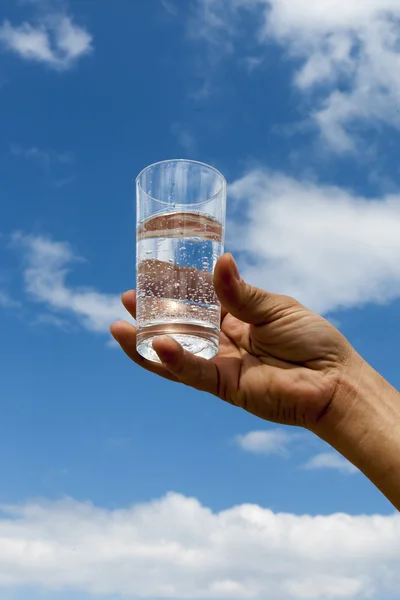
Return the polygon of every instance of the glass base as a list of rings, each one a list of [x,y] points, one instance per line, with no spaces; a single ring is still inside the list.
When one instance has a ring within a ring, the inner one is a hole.
[[[156,337],[166,335],[177,341],[185,350],[190,352],[195,355],[208,359],[212,358],[217,354],[219,346],[219,332],[212,328],[208,328],[203,326],[187,324],[174,324],[162,324],[145,327],[138,329],[137,338],[137,352],[146,359],[157,363],[161,362],[152,345],[153,341]]]

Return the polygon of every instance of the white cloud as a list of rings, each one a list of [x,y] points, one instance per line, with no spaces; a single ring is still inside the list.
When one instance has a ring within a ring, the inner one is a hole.
[[[119,510],[109,510],[70,500],[58,502],[36,502],[4,509],[0,519],[0,586],[8,589],[41,587],[51,593],[60,589],[81,591],[95,595],[110,594],[130,598],[171,598],[220,600],[279,598],[283,600],[334,600],[367,597],[382,599],[397,593],[400,586],[399,558],[400,554],[400,516],[353,516],[342,514],[315,516],[275,513],[256,505],[240,505],[215,514],[194,499],[171,493],[162,499]]]
[[[26,22],[19,26],[14,26],[8,21],[4,21],[0,28],[0,45],[6,50],[13,52],[23,59],[45,64],[52,68],[62,71],[71,68],[79,59],[93,50],[92,43],[92,37],[86,29],[75,24],[69,16],[61,14],[51,14],[42,18],[34,25]]]
[[[303,446],[306,439],[303,433],[298,433],[279,428],[266,430],[253,431],[235,437],[234,441],[240,448],[246,452],[263,455],[278,455],[286,457],[290,455],[298,442],[301,441]],[[319,453],[312,457],[304,464],[299,467],[308,470],[332,469],[347,473],[355,473],[359,470],[348,461],[336,452],[331,451]]]
[[[31,321],[32,326],[41,328],[44,326],[56,327],[57,328],[64,331],[69,331],[73,330],[73,325],[66,319],[50,313],[45,313],[39,314]]]
[[[264,454],[268,455],[273,454],[287,454],[291,443],[298,439],[299,434],[291,433],[283,429],[269,429],[271,430],[253,431],[249,432],[246,434],[236,436],[235,441],[240,448],[248,452],[256,454]]]
[[[329,452],[325,453],[321,453],[313,457],[308,461],[304,464],[303,468],[308,470],[331,469],[337,470],[343,472],[352,474],[358,472],[357,468],[344,458],[338,454],[333,452]]]
[[[368,303],[384,303],[400,297],[400,195],[388,195],[380,199],[369,199],[340,188],[320,185],[307,180],[296,180],[282,174],[260,170],[250,172],[230,186],[231,210],[230,223],[227,229],[230,249],[239,253],[243,275],[251,282],[265,289],[294,296],[310,308],[319,312],[326,313],[339,309],[358,306]]]
[[[400,115],[398,108],[400,81],[397,75],[400,68],[400,0],[350,0],[340,3],[340,9],[336,0],[320,0],[313,2],[306,0],[198,0],[201,11],[197,14],[204,24],[197,29],[213,44],[222,39],[226,48],[229,41],[240,30],[240,9],[259,11],[257,21],[260,25],[257,32],[261,46],[266,42],[275,41],[284,48],[288,56],[296,61],[294,84],[301,91],[306,93],[311,103],[310,117],[319,128],[325,141],[336,151],[354,151],[358,145],[353,133],[355,123],[374,126],[382,122],[400,128]]]
[[[161,4],[167,13],[171,16],[176,17],[178,14],[178,9],[174,2],[170,0],[161,0]]]
[[[176,138],[178,142],[185,152],[189,154],[193,154],[196,150],[196,140],[187,127],[180,123],[174,123],[171,127],[171,132]]]
[[[11,297],[5,290],[0,290],[0,306],[1,308],[12,309],[20,308],[21,306],[20,302],[17,301],[12,298]]]
[[[64,177],[63,178],[55,179],[52,181],[52,185],[56,188],[61,189],[72,184],[76,182],[77,178],[75,174],[70,176]]]
[[[52,165],[71,165],[74,161],[74,157],[72,153],[68,152],[56,152],[52,150],[44,150],[35,146],[28,148],[24,148],[16,144],[11,144],[11,150],[12,154],[17,157],[22,157],[34,162],[45,170],[49,170]]]
[[[105,294],[86,287],[68,286],[67,277],[71,264],[80,260],[73,252],[69,244],[64,242],[57,242],[45,237],[28,236],[18,233],[13,236],[13,245],[22,251],[25,263],[24,276],[26,291],[33,300],[46,305],[52,312],[74,316],[82,326],[90,331],[108,333],[110,324],[115,320],[122,318],[126,320],[129,315],[122,306],[119,295]]]
[[[198,0],[197,7],[193,18],[189,20],[189,33],[191,37],[195,39],[204,38],[212,45],[218,46],[228,53],[232,52],[234,47],[226,33],[232,34],[233,32],[231,25],[230,16],[236,12],[237,0],[226,4],[225,0]]]
[[[264,61],[264,57],[254,56],[248,56],[243,58],[243,63],[246,69],[249,73],[253,73],[256,70],[262,65]]]

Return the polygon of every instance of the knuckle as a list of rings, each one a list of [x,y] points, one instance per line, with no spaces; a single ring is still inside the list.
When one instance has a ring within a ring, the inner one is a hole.
[[[183,356],[179,358],[179,360],[175,363],[174,368],[174,373],[181,379],[185,379],[185,375],[187,370],[186,367],[186,361],[184,356]]]
[[[296,299],[289,295],[282,295],[278,296],[280,299],[282,304],[284,304],[286,308],[288,308],[299,307],[300,305],[298,301]]]
[[[245,292],[242,297],[242,303],[243,307],[250,305],[253,307],[257,307],[261,305],[265,302],[266,296],[265,292],[258,288],[246,283]]]

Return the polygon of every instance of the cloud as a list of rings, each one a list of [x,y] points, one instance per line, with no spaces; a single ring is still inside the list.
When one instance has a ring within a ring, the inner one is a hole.
[[[15,233],[13,237],[13,245],[22,252],[24,263],[24,277],[26,292],[35,302],[43,304],[53,313],[75,317],[81,326],[92,332],[108,333],[110,324],[115,320],[122,318],[126,320],[129,315],[122,306],[119,295],[105,294],[86,287],[68,286],[67,277],[71,264],[83,260],[75,255],[70,245],[65,242],[58,242],[42,236],[32,236]]]
[[[358,472],[358,469],[348,461],[338,454],[331,452],[319,454],[311,458],[302,468],[309,470],[324,469],[334,469],[343,472],[352,474]]]
[[[304,443],[305,439],[304,434],[290,431],[286,429],[271,429],[267,430],[253,431],[246,434],[236,436],[234,440],[239,447],[246,452],[262,455],[278,455],[286,457],[290,455],[293,449],[300,440]],[[311,470],[332,469],[351,474],[358,472],[357,468],[337,453],[330,451],[317,454],[312,457],[304,464],[299,467],[302,469]]]
[[[17,301],[10,297],[10,295],[5,291],[0,289],[0,306],[1,308],[12,309],[20,308],[21,307],[21,303]]]
[[[337,600],[367,597],[382,599],[397,593],[400,586],[399,562],[400,550],[400,516],[353,516],[342,514],[315,516],[275,513],[256,505],[241,505],[216,513],[201,505],[198,500],[172,493],[158,500],[135,505],[127,509],[110,510],[71,500],[55,502],[43,501],[3,508],[0,520],[0,586],[7,589],[40,588],[52,593],[60,589],[90,593],[97,596],[109,594],[130,598],[239,599],[265,600],[266,596],[283,600]]]
[[[264,62],[264,57],[254,56],[248,56],[243,58],[243,64],[248,72],[248,73],[252,73],[260,67]]]
[[[235,441],[238,446],[245,451],[256,454],[265,454],[263,455],[277,454],[284,455],[288,453],[289,447],[293,442],[298,439],[299,434],[290,433],[283,429],[269,429],[271,430],[253,431],[249,432],[246,434],[236,436]]]
[[[66,319],[55,315],[50,313],[44,313],[42,314],[38,314],[31,322],[32,326],[41,328],[44,326],[56,327],[57,328],[64,331],[69,331],[73,330],[72,324]]]
[[[254,170],[230,185],[231,213],[227,231],[229,248],[239,255],[243,276],[251,282],[265,289],[294,296],[308,307],[321,313],[327,313],[340,309],[362,306],[368,303],[385,303],[400,297],[400,195],[392,194],[379,199],[367,198],[337,187],[320,185],[309,180],[298,180],[279,173],[263,170]]]
[[[39,19],[35,25],[26,22],[19,26],[14,26],[8,21],[4,21],[0,28],[0,45],[6,50],[12,52],[25,60],[44,64],[58,71],[64,71],[70,69],[79,59],[93,51],[92,37],[86,29],[75,24],[69,16],[61,13],[51,13]]]
[[[268,45],[272,40],[284,49],[294,68],[293,83],[298,90],[305,94],[310,103],[309,118],[319,129],[324,140],[331,149],[340,152],[354,152],[359,144],[354,133],[355,126],[375,127],[382,123],[400,128],[400,114],[398,110],[398,99],[400,91],[400,82],[397,74],[400,68],[400,2],[396,0],[371,0],[364,2],[349,0],[339,5],[331,0],[321,0],[311,3],[307,0],[198,0],[199,11],[197,16],[203,24],[197,30],[213,47],[218,42],[222,49],[233,49],[232,39],[239,34],[243,35],[240,16],[242,10],[249,10],[256,14],[257,32],[247,32],[251,39],[258,37],[260,46],[267,52]]]
[[[11,150],[12,154],[17,157],[21,157],[34,162],[44,170],[48,171],[52,165],[69,165],[73,164],[75,160],[73,154],[69,152],[56,152],[52,150],[44,150],[37,147],[23,148],[17,144],[11,144]]]
[[[161,0],[161,4],[167,13],[171,16],[176,17],[178,14],[178,9],[174,2],[170,0]]]
[[[183,125],[179,123],[174,123],[171,127],[171,132],[176,138],[179,144],[187,153],[192,154],[196,151],[196,141],[194,137],[187,128]]]
[[[189,20],[188,27],[188,31],[191,38],[195,40],[204,38],[212,46],[216,46],[224,51],[224,53],[231,53],[234,47],[230,38],[232,36],[226,34],[233,34],[233,31],[230,17],[236,14],[237,0],[229,3],[224,0],[198,0],[195,11]]]
[[[78,176],[74,175],[70,175],[72,176],[69,176],[53,180],[52,183],[55,188],[61,189],[72,184],[76,182]]]

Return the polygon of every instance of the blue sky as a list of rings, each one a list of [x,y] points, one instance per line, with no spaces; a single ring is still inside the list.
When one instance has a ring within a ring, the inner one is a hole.
[[[398,85],[400,0],[373,0],[365,6],[351,0],[339,11],[327,0],[311,7],[306,0],[148,0],[90,1],[3,0],[0,9],[0,92],[1,248],[0,295],[2,385],[0,429],[0,597],[9,600],[89,600],[93,598],[266,598],[267,591],[282,600],[374,597],[391,600],[398,590],[399,520],[391,506],[362,475],[310,434],[269,425],[205,395],[157,379],[133,366],[111,342],[107,325],[124,315],[118,294],[134,286],[135,238],[134,177],[145,165],[168,158],[187,157],[213,164],[229,181],[227,243],[248,279],[273,291],[291,293],[332,320],[371,364],[398,388],[398,339],[400,331],[400,200],[397,150],[399,138]]]

